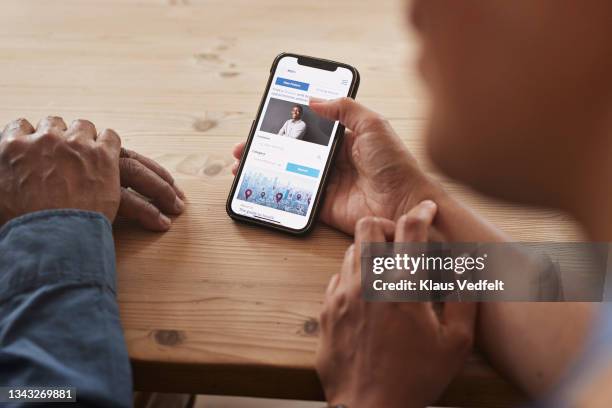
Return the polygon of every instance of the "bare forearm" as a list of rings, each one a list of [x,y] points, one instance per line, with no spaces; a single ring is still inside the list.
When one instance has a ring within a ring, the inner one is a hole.
[[[479,215],[469,208],[458,201],[442,190],[438,190],[435,194],[435,200],[438,205],[439,210],[435,222],[435,227],[443,236],[447,241],[456,242],[495,242],[508,241],[509,237],[484,218]]]
[[[480,347],[495,366],[510,379],[531,395],[542,395],[558,382],[563,374],[579,354],[591,326],[595,305],[587,303],[538,303],[505,302],[501,303],[484,303],[480,305],[476,337]]]
[[[530,394],[535,395],[544,392],[557,381],[579,352],[590,326],[594,308],[591,304],[575,303],[551,303],[489,302],[480,304],[476,333],[476,343],[496,368]],[[437,186],[432,184],[424,188],[419,198],[431,198],[437,203],[439,209],[434,226],[445,240],[458,242],[496,242],[510,240],[506,235],[487,221],[457,201]],[[567,321],[573,321],[570,328]]]

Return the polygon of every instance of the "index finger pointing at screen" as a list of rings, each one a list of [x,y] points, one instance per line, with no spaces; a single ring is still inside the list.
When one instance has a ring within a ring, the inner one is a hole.
[[[346,97],[332,100],[322,100],[314,98],[310,98],[309,106],[314,112],[330,120],[339,120],[344,126],[357,132],[361,131],[363,127],[372,122],[372,119],[380,119],[380,115],[357,102],[351,98]]]

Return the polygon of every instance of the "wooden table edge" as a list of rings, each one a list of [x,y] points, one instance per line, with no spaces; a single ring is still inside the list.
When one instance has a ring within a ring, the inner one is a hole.
[[[132,359],[134,386],[135,391],[201,394],[317,401],[324,401],[325,397],[315,369],[300,367],[283,367],[260,364],[200,364],[169,362],[163,363]],[[496,408],[516,407],[526,402],[526,396],[515,386],[496,374],[492,375],[490,367],[467,365],[449,385],[436,405],[441,406]]]

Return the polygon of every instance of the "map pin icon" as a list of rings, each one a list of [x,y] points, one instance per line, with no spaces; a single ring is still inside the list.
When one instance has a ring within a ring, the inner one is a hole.
[[[275,197],[276,199],[277,204],[282,198],[283,195],[281,193],[277,193]]]
[[[251,189],[247,189],[244,194],[245,194],[246,199],[248,200],[251,195],[252,195],[252,191]]]
[[[302,198],[301,194],[298,193],[296,196],[297,200],[301,200],[301,196]]]
[[[266,193],[265,195],[265,192],[262,191],[260,195],[262,198],[265,197]]]

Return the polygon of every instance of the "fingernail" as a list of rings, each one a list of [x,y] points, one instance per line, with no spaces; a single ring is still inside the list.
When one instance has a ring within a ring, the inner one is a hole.
[[[314,103],[321,103],[326,102],[326,100],[321,98],[315,97],[310,97],[309,100],[309,104]]]
[[[354,243],[350,245],[347,249],[345,253],[345,255],[350,253],[354,251],[355,245]]]
[[[433,208],[437,207],[437,205],[434,201],[430,200],[425,200],[421,202],[420,205],[426,207],[430,208],[434,209]]]
[[[162,225],[166,227],[171,227],[169,226],[173,223],[172,222],[168,217],[163,214],[160,214],[159,218]]]
[[[174,188],[176,192],[180,199],[184,200],[186,197],[185,193],[184,192],[178,185],[174,184]]]
[[[184,202],[181,198],[177,196],[175,202],[174,207],[177,212],[181,212],[183,211],[185,207],[185,203]]]

